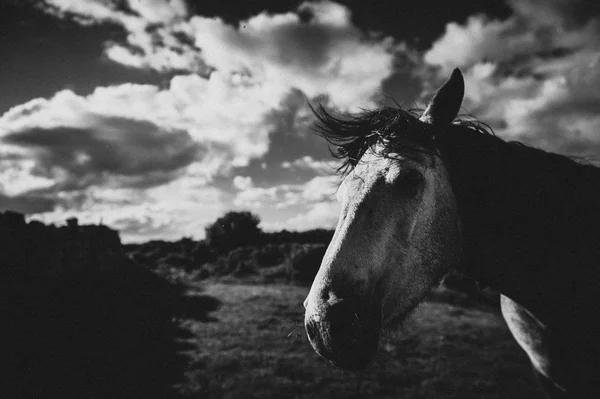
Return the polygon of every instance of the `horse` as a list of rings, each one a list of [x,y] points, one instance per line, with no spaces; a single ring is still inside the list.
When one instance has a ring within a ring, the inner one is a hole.
[[[489,126],[475,119],[458,116],[464,96],[464,81],[461,71],[456,69],[439,89],[423,112],[395,107],[383,107],[354,114],[335,115],[321,106],[313,110],[317,118],[316,129],[328,142],[333,155],[343,161],[340,169],[342,180],[336,193],[342,210],[336,229],[305,302],[304,324],[310,344],[318,354],[342,369],[363,370],[375,356],[381,331],[394,330],[437,283],[449,272],[457,271],[501,292],[501,312],[515,340],[525,352],[543,389],[551,398],[600,397],[600,324],[597,320],[600,310],[600,170],[590,162],[545,151],[517,142],[509,142],[497,137]]]

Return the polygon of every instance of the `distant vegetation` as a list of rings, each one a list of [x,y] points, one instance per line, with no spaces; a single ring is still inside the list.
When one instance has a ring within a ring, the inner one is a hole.
[[[203,280],[210,278],[252,280],[256,282],[289,282],[303,284],[311,284],[319,267],[327,246],[333,235],[332,230],[318,229],[301,232],[280,231],[276,232],[264,232],[259,228],[260,218],[249,212],[229,212],[205,228],[206,240],[196,241],[186,238],[175,242],[153,241],[142,244],[134,244],[124,245],[126,253],[136,262],[173,281],[181,279]]]

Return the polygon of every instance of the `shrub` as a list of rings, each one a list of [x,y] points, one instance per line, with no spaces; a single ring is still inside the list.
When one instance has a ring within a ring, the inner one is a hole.
[[[182,254],[175,253],[171,253],[159,260],[160,263],[164,263],[170,266],[181,268],[187,268],[188,265],[192,263],[192,258],[186,256]]]
[[[256,264],[251,260],[246,259],[239,262],[237,264],[232,274],[237,277],[243,277],[256,274],[257,272]]]
[[[200,241],[195,245],[191,251],[191,255],[193,259],[193,263],[200,266],[206,263],[214,260],[215,255],[211,248],[206,241]]]
[[[240,274],[249,273],[256,270],[256,259],[257,249],[253,247],[240,247],[242,248],[237,248],[222,256],[217,259],[216,266],[217,266],[216,271],[218,275],[224,275],[231,274],[235,272]],[[242,263],[247,263],[246,265],[242,265]]]
[[[288,253],[285,249],[285,247],[281,248],[282,247],[274,244],[268,244],[263,247],[257,252],[256,257],[257,265],[261,267],[265,267],[274,266],[280,264],[284,262]]]
[[[234,248],[256,244],[260,240],[261,231],[258,225],[260,221],[259,217],[249,212],[228,212],[222,217],[218,219],[212,224],[206,227],[206,242],[220,253],[226,252]]]
[[[212,263],[203,263],[199,268],[194,278],[199,279],[205,279],[216,275],[217,273],[217,265]]]

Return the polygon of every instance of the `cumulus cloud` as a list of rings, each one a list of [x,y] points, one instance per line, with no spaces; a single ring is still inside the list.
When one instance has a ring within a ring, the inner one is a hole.
[[[339,165],[339,162],[334,160],[315,160],[309,155],[299,158],[291,162],[289,161],[285,161],[280,165],[286,169],[295,169],[308,170],[313,172],[318,175],[331,175],[335,173]]]
[[[30,157],[36,160],[36,167],[30,170],[34,178],[53,180],[61,189],[66,190],[103,183],[112,177],[112,183],[139,186],[153,185],[194,161],[198,149],[186,131],[166,132],[147,122],[104,118],[102,122],[88,128],[61,127],[52,129],[34,128],[10,133],[2,139],[5,144],[17,146],[30,151]]]
[[[142,190],[125,188],[113,189],[97,187],[89,187],[78,204],[62,201],[57,206],[41,208],[29,218],[47,223],[62,224],[66,218],[77,217],[82,224],[92,224],[103,223],[119,230],[125,242],[130,242],[157,239],[175,240],[185,236],[200,239],[204,237],[204,227],[227,210],[227,198],[223,192],[213,187],[199,186],[195,180],[190,178],[182,178],[164,185]],[[3,203],[0,195],[0,205]]]
[[[16,155],[33,157],[51,174],[56,169],[57,173],[66,171],[78,178],[84,173],[93,172],[126,175],[150,173],[156,170],[173,171],[198,161],[195,170],[203,169],[206,179],[233,166],[245,166],[250,159],[262,156],[268,150],[268,137],[271,127],[268,117],[279,104],[260,88],[237,83],[231,78],[216,72],[206,79],[193,75],[176,76],[172,79],[169,88],[162,90],[155,86],[130,84],[98,88],[89,96],[79,96],[68,90],[60,92],[50,99],[36,99],[11,109],[0,118],[0,137],[5,145],[13,148]]]
[[[311,203],[329,200],[333,200],[337,187],[339,178],[336,176],[317,176],[301,184],[285,184],[266,187],[249,187],[237,193],[233,201],[234,205],[241,208],[261,208],[267,206],[272,206],[276,208],[284,208],[294,205]]]
[[[383,80],[393,73],[393,42],[391,38],[377,39],[368,36],[353,25],[349,8],[330,1],[302,3],[295,12],[279,14],[262,13],[232,26],[220,19],[189,15],[183,0],[127,0],[118,7],[111,0],[46,0],[47,10],[61,16],[75,16],[89,23],[109,22],[121,25],[127,32],[126,43],[107,43],[106,54],[111,60],[136,68],[152,68],[160,71],[184,70],[208,75],[212,69],[236,76],[246,84],[268,86],[271,95],[281,100],[294,88],[300,90],[308,97],[326,96],[335,106],[346,109],[369,105],[373,96],[377,94]]]
[[[518,140],[553,151],[575,155],[586,155],[600,152],[600,118],[598,82],[600,82],[600,16],[589,11],[589,2],[525,0],[509,2],[515,13],[506,20],[492,20],[482,15],[471,16],[464,25],[449,22],[444,33],[424,55],[425,62],[439,69],[436,84],[456,66],[461,67],[465,75],[466,89],[464,106],[469,112],[493,126],[498,134],[506,138]]]
[[[253,187],[253,182],[251,177],[249,176],[235,176],[233,180],[233,185],[236,189],[244,191],[252,187]]]
[[[335,228],[339,215],[340,210],[340,206],[337,202],[325,201],[312,204],[310,204],[305,212],[301,212],[283,221],[270,223],[263,223],[262,226],[265,230],[272,230],[272,231],[285,229],[288,230],[295,230],[299,231],[320,228],[326,228],[331,229]]]
[[[353,25],[349,9],[336,3],[326,1],[317,3],[303,3],[296,12],[274,15],[263,13],[239,23],[237,28],[226,24],[220,19],[193,17],[190,21],[190,35],[194,38],[196,46],[201,48],[205,62],[218,70],[247,75],[254,82],[267,82],[273,86],[292,87],[300,90],[310,98],[325,94],[338,107],[345,109],[365,105],[379,89],[382,81],[391,75],[393,58],[391,39],[370,40]],[[299,13],[310,14],[309,22],[303,22]]]
[[[572,23],[573,16],[578,14],[578,7],[582,2],[561,0],[550,2],[546,1],[524,0],[509,2],[515,12],[511,17],[503,21],[493,20],[482,14],[469,17],[464,26],[453,21],[447,24],[445,34],[433,43],[432,47],[424,54],[424,59],[428,64],[440,66],[446,74],[456,67],[467,68],[484,61],[500,64],[504,73],[523,73],[534,72],[545,64],[553,62],[586,50],[597,50],[600,43],[600,18],[592,13],[588,18],[576,24]]]
[[[15,196],[48,188],[54,185],[54,180],[34,174],[37,168],[35,159],[23,158],[19,156],[12,156],[4,150],[0,150],[0,193],[9,196]]]
[[[110,23],[122,26],[126,33],[125,43],[107,42],[105,52],[107,58],[124,65],[136,68],[147,68],[162,71],[177,70],[204,73],[209,72],[192,40],[183,40],[185,36],[185,22],[189,15],[185,0],[126,0],[122,1],[110,0],[45,0],[38,5],[47,12],[62,18],[71,18],[85,25],[103,23]]]
[[[98,23],[105,22],[126,23],[127,19],[133,19],[137,18],[150,23],[167,23],[175,21],[188,16],[188,8],[185,0],[125,0],[121,1],[107,0],[44,0],[38,5],[44,10],[60,17],[72,17],[83,23]]]
[[[185,0],[130,0],[128,3],[129,7],[143,18],[151,22],[156,23],[172,21],[188,15],[188,10]]]

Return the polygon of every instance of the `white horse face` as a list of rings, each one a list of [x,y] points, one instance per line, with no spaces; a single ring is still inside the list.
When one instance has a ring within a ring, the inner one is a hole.
[[[338,191],[338,199],[342,206],[341,214],[336,230],[305,303],[305,325],[310,342],[317,353],[341,367],[351,369],[363,369],[376,353],[381,328],[392,328],[402,321],[439,279],[458,262],[461,246],[460,224],[455,200],[446,170],[441,159],[433,155],[422,161],[411,160],[400,155],[384,157],[376,154],[379,150],[376,146],[364,154],[354,169],[343,181]]]
[[[460,230],[455,201],[444,166],[439,159],[434,166],[424,167],[407,160],[383,158],[367,152],[352,173],[343,180],[338,192],[338,198],[343,206],[337,228],[306,301],[306,326],[310,341],[317,352],[342,367],[359,368],[365,366],[375,353],[381,329],[393,327],[403,319],[423,297],[429,289],[457,261],[460,247]]]

